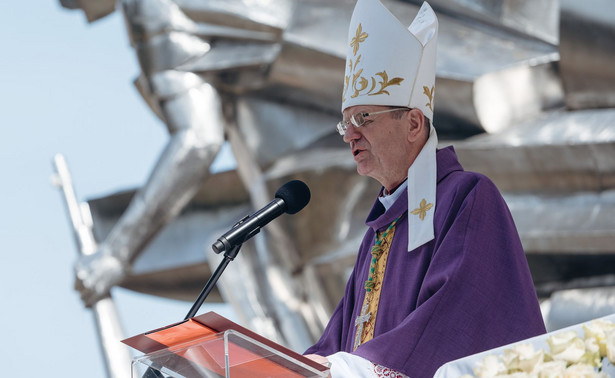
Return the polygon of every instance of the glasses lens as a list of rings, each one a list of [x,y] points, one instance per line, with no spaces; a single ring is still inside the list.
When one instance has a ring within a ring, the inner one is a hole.
[[[363,115],[363,113],[358,113],[351,116],[351,120],[352,124],[356,127],[359,127],[363,125],[365,121]]]
[[[344,135],[347,128],[347,121],[339,121],[337,125],[337,130],[339,133],[339,134],[343,136]]]

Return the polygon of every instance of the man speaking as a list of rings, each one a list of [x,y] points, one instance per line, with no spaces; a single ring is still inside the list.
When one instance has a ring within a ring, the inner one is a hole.
[[[495,185],[485,176],[463,170],[452,147],[437,150],[437,136],[433,125],[436,49],[438,34],[438,20],[430,6],[425,2],[408,29],[377,0],[358,0],[350,24],[342,108],[343,119],[336,127],[353,154],[358,173],[376,179],[383,186],[366,221],[367,230],[344,294],[320,340],[305,352],[315,360],[332,362],[331,376],[369,377],[381,375],[418,378],[432,377],[439,366],[451,360],[537,335],[545,332],[537,298],[524,252],[510,212]]]

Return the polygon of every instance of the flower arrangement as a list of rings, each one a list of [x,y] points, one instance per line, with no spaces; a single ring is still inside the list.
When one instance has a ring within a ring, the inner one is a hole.
[[[615,365],[615,324],[609,321],[598,319],[583,325],[584,337],[580,338],[576,331],[563,331],[552,335],[546,341],[550,351],[536,350],[532,344],[516,344],[510,349],[506,349],[503,356],[488,355],[473,368],[475,377],[484,378],[488,377],[571,378],[610,377],[603,368],[610,363]],[[474,377],[465,374],[462,378]]]

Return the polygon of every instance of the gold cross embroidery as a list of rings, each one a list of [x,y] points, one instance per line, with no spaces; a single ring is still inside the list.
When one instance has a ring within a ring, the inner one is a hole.
[[[426,215],[427,211],[428,211],[433,207],[432,203],[427,204],[426,200],[422,199],[419,205],[419,207],[411,211],[411,214],[415,215],[419,215],[420,220],[423,221]]]
[[[356,57],[357,52],[359,48],[359,44],[364,41],[368,36],[368,34],[362,31],[362,26],[360,22],[356,31],[356,35],[351,40],[350,46],[353,48],[353,53]]]

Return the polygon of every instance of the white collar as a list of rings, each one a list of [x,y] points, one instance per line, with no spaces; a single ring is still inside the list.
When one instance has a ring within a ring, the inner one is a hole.
[[[401,194],[407,186],[407,180],[406,180],[391,194],[384,194],[378,198],[383,206],[385,207],[385,211],[388,211],[391,206],[392,206],[401,195]]]
[[[436,184],[437,178],[436,149],[438,141],[436,132],[433,126],[431,126],[428,140],[411,166],[408,171],[408,178],[407,182],[408,188],[408,251],[411,251],[424,244],[430,241],[434,238],[434,216],[436,204]]]

